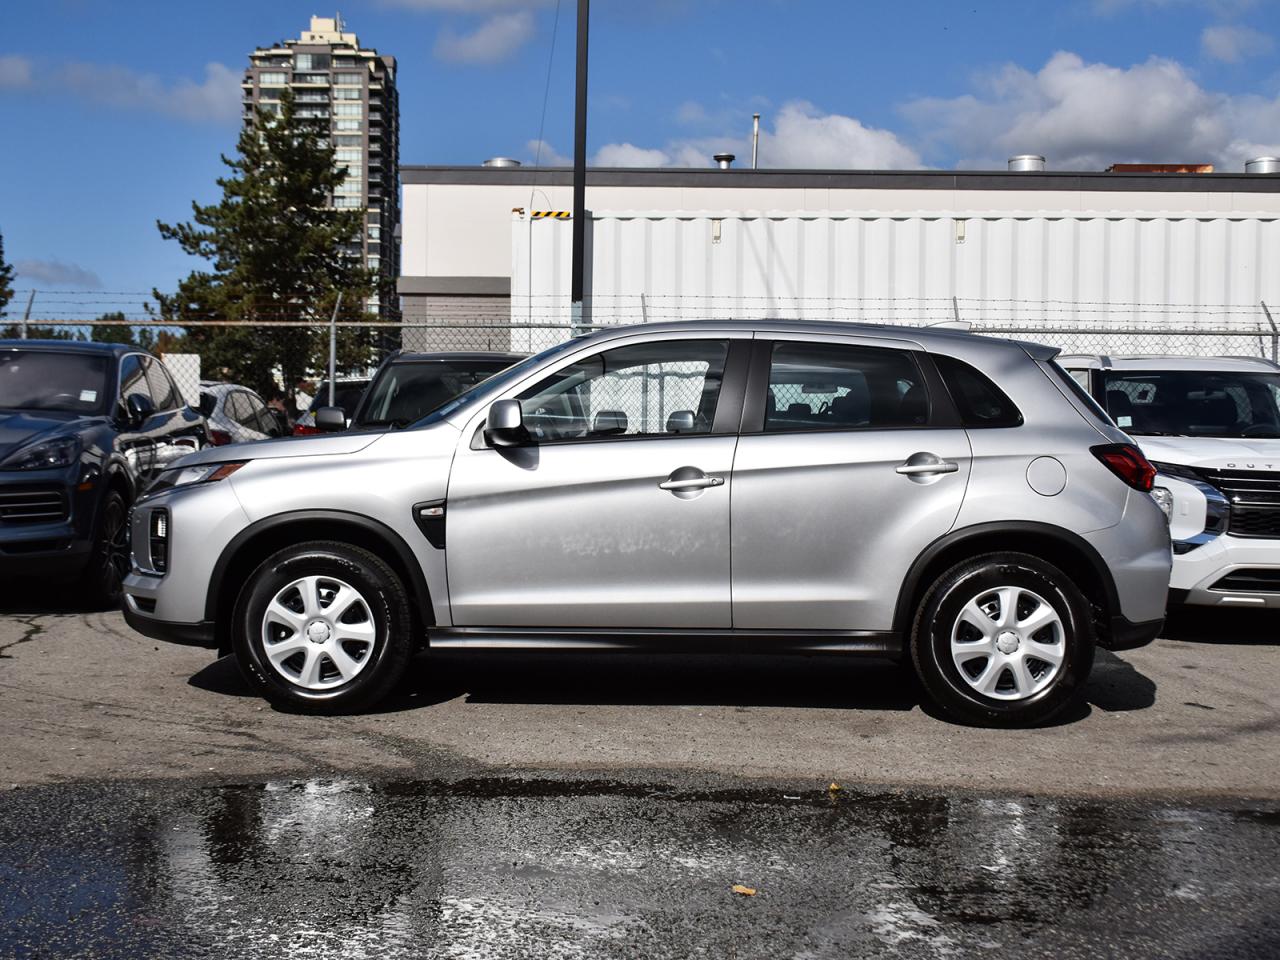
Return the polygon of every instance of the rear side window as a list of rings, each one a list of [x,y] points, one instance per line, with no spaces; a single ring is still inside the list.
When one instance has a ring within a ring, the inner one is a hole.
[[[799,342],[777,342],[773,348],[764,428],[766,432],[806,430],[901,428],[926,425],[929,419],[929,400],[919,368],[909,351],[864,346]]]
[[[1023,423],[1023,416],[1006,394],[981,372],[967,363],[949,356],[935,355],[934,360],[960,413],[962,424],[967,428],[996,427],[1017,427]]]

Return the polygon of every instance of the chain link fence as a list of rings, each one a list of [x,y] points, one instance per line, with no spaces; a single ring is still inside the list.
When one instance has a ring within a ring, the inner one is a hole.
[[[27,311],[0,316],[0,337],[90,340],[131,344],[162,357],[186,400],[198,406],[202,382],[236,382],[301,412],[324,391],[331,367],[338,383],[367,380],[390,352],[400,349],[423,352],[470,351],[528,354],[599,327],[628,323],[729,318],[825,320],[919,326],[963,326],[978,334],[1031,340],[1059,347],[1064,353],[1167,354],[1190,356],[1249,356],[1280,360],[1280,333],[1267,304],[1205,305],[901,298],[893,300],[763,299],[695,297],[617,297],[588,299],[579,314],[560,299],[539,303],[513,298],[505,318],[489,307],[469,313],[455,305],[438,317],[401,323],[338,323],[334,325],[280,320],[250,324],[210,321],[177,326],[154,322],[137,294],[52,294],[35,310],[21,290],[14,303],[28,302]]]

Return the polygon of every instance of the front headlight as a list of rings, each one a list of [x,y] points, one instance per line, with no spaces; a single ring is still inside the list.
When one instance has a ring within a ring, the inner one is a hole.
[[[204,464],[169,469],[161,473],[147,492],[154,493],[180,486],[218,481],[230,476],[246,464],[245,461]]]
[[[1164,513],[1167,521],[1171,520],[1173,508],[1173,494],[1168,488],[1160,486],[1154,486],[1150,493],[1151,496]]]
[[[31,470],[67,467],[78,460],[81,450],[80,441],[74,437],[65,437],[33,444],[14,452],[0,464],[0,469],[13,470]]]

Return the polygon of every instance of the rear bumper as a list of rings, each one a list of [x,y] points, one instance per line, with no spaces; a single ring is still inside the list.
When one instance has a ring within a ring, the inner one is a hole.
[[[157,619],[146,614],[137,608],[136,600],[130,596],[126,596],[123,606],[123,613],[126,621],[132,629],[150,638],[181,645],[214,649],[218,646],[216,638],[215,625],[212,621],[204,621],[193,623],[179,623]]]
[[[1128,650],[1148,645],[1160,635],[1165,622],[1163,617],[1147,621],[1133,622],[1122,616],[1111,617],[1109,636],[1100,640],[1100,645],[1112,651]]]

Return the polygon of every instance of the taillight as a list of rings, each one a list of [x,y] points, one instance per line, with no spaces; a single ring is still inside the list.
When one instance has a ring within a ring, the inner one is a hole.
[[[299,423],[294,426],[293,433],[296,436],[302,436],[318,434],[321,433],[319,429],[313,426],[306,425]]]
[[[210,445],[215,446],[227,445],[232,443],[233,439],[229,433],[224,431],[213,429],[209,430]]]
[[[1157,472],[1155,468],[1146,458],[1137,447],[1130,444],[1109,444],[1092,447],[1091,452],[1117,476],[1134,489],[1144,492],[1150,492]]]

